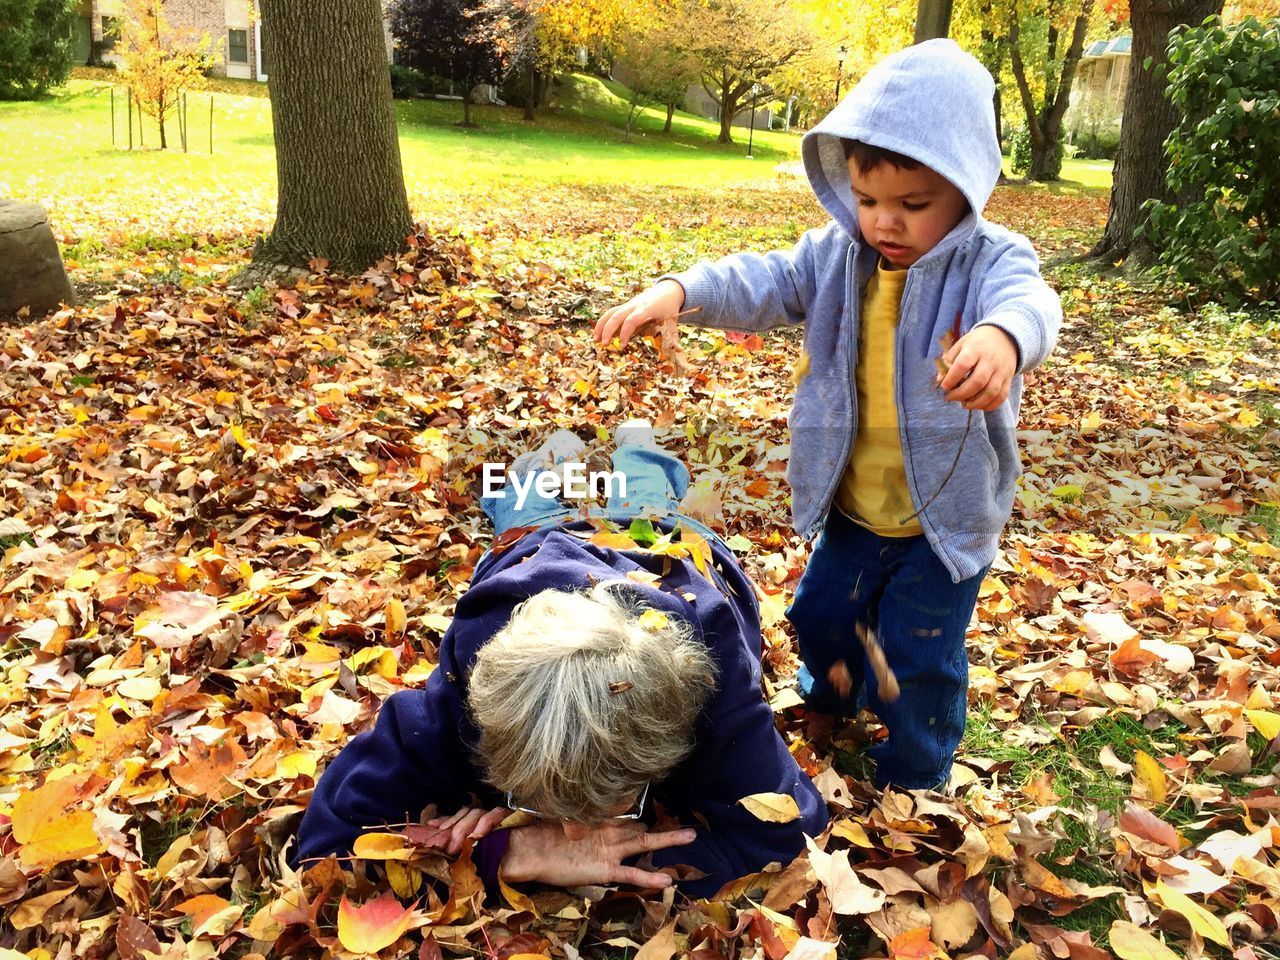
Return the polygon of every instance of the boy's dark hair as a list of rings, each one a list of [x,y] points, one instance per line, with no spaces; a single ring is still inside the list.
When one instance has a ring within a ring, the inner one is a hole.
[[[865,174],[885,163],[901,169],[914,170],[922,165],[919,161],[896,152],[852,139],[841,139],[846,160],[853,159],[860,173]]]

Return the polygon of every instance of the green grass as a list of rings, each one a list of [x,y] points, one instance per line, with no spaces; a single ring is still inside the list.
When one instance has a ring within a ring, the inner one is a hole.
[[[640,117],[633,143],[625,143],[626,89],[593,77],[574,75],[560,80],[553,108],[527,124],[518,109],[482,105],[474,110],[477,129],[459,129],[460,105],[450,101],[398,101],[396,106],[406,184],[417,207],[442,190],[493,189],[521,183],[612,185],[636,183],[688,187],[729,185],[772,177],[774,165],[798,157],[798,135],[757,131],[753,161],[745,158],[745,132],[735,130],[736,144],[717,144],[718,123],[679,113],[670,136],[660,132],[664,115],[649,109]],[[110,73],[74,78],[56,96],[34,103],[0,103],[0,193],[56,204],[60,195],[92,191],[108,210],[118,209],[127,225],[129,215],[113,201],[122,196],[142,205],[178,191],[197,203],[201,197],[235,191],[250,208],[275,195],[275,159],[269,100],[251,82],[221,81],[215,90],[190,95],[190,153],[180,152],[176,120],[167,123],[170,150],[161,152],[155,121],[135,122],[133,152],[128,151],[122,86],[116,86],[116,145],[112,145]],[[213,156],[209,152],[209,107],[213,103]]]
[[[1006,175],[1015,181],[1010,185],[1016,189],[1053,194],[1087,196],[1108,196],[1111,189],[1113,162],[1104,160],[1064,159],[1061,171],[1061,180],[1050,183],[1018,183],[1016,177],[1010,172],[1009,159],[1008,154],[1004,158],[1004,170]]]

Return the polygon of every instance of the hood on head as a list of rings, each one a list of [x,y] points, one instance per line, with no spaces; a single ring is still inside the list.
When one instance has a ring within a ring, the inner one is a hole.
[[[820,203],[851,236],[859,237],[856,212],[842,140],[857,140],[911,157],[934,170],[961,190],[974,214],[981,214],[1001,172],[1001,155],[995,128],[993,103],[994,81],[982,64],[950,39],[935,39],[912,46],[882,59],[829,114],[803,138],[801,150],[807,176]]]

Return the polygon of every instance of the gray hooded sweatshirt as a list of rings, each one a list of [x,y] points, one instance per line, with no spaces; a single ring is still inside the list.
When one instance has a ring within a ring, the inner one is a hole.
[[[862,291],[876,266],[878,253],[861,238],[842,139],[855,139],[915,158],[952,182],[969,201],[970,214],[908,270],[895,337],[895,396],[908,488],[928,542],[957,582],[977,574],[994,559],[1002,529],[1010,514],[1020,467],[1015,434],[1024,372],[1042,362],[1054,346],[1061,320],[1059,296],[1042,280],[1036,255],[1027,238],[985,221],[981,214],[1002,168],[992,109],[993,79],[981,64],[949,40],[932,40],[885,57],[801,143],[804,166],[815,195],[833,219],[826,227],[807,231],[791,251],[733,255],[673,276],[685,289],[685,309],[701,307],[698,322],[715,328],[760,331],[784,324],[804,324],[809,370],[798,387],[790,417],[791,449],[788,470],[795,528],[809,539],[822,528],[853,447],[858,420],[855,381]],[[981,323],[1003,329],[1017,344],[1018,368],[1007,401],[993,412],[967,411],[958,403],[945,401],[934,379],[943,336],[949,330],[962,335]]]

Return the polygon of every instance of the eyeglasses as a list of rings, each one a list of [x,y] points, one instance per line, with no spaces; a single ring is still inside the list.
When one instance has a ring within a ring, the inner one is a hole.
[[[621,821],[633,821],[641,818],[650,788],[650,783],[647,782],[631,809],[626,812],[601,818],[604,822]],[[529,807],[519,805],[515,801],[512,793],[508,791],[506,795],[506,806],[513,811],[520,812],[542,819],[557,820],[561,818],[551,816]]]

